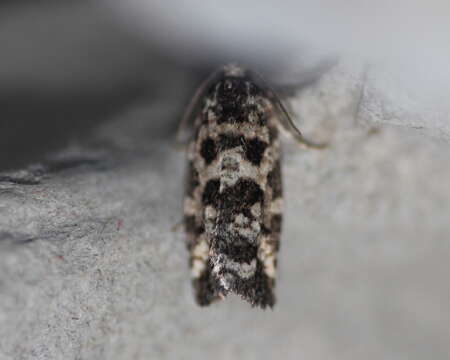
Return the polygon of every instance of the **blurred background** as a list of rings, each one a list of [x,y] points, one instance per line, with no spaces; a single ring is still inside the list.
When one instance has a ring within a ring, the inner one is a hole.
[[[389,80],[395,79],[395,85],[384,91],[396,101],[418,94],[409,105],[436,108],[435,99],[439,98],[437,111],[447,113],[448,107],[442,108],[449,94],[450,62],[448,13],[450,5],[444,1],[367,1],[337,2],[329,0],[313,1],[230,1],[219,3],[206,3],[202,1],[159,1],[139,0],[87,1],[18,0],[2,2],[0,6],[0,52],[0,168],[17,168],[66,143],[70,138],[80,137],[95,126],[137,102],[148,105],[156,101],[169,99],[180,113],[202,77],[213,68],[231,61],[236,61],[257,69],[272,82],[300,82],[315,72],[323,60],[338,56],[390,69]],[[161,127],[170,132],[176,124],[175,120]]]
[[[96,126],[142,98],[151,103],[167,88],[166,82],[171,84],[171,92],[175,98],[183,94],[179,89],[184,87],[173,86],[173,79],[179,77],[182,64],[155,48],[151,43],[131,32],[118,19],[108,6],[89,1],[17,1],[3,2],[0,6],[0,40],[2,51],[0,70],[0,168],[15,168],[40,160],[51,151],[66,145],[72,138],[81,138]]]
[[[343,0],[187,1],[115,0],[13,0],[0,3],[0,360],[25,359],[276,359],[448,359],[450,332],[450,288],[447,277],[450,272],[450,148],[450,2],[442,0]],[[233,60],[260,72],[274,87],[301,85],[288,103],[300,128],[315,139],[331,141],[325,151],[304,151],[286,141],[284,168],[286,206],[276,308],[262,313],[233,297],[208,309],[198,308],[192,298],[183,235],[170,230],[182,217],[184,156],[171,147],[176,126],[196,87],[211,70]]]

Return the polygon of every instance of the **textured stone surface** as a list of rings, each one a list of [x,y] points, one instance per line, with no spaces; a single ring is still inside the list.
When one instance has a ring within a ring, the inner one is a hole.
[[[361,81],[362,67],[342,65],[323,77],[319,83],[299,93],[291,104],[301,127],[311,137],[331,140],[330,148],[322,151],[300,149],[287,139],[285,149],[284,175],[287,204],[279,265],[278,303],[273,311],[259,311],[234,297],[208,308],[198,308],[192,299],[183,233],[170,230],[181,218],[184,154],[174,150],[168,137],[155,124],[173,123],[178,115],[169,104],[132,110],[93,130],[88,141],[71,145],[41,164],[20,171],[3,173],[0,180],[0,359],[231,359],[299,359],[446,359],[450,350],[449,272],[450,188],[449,144],[444,136],[431,137],[414,128],[407,118],[395,125],[379,110],[387,103],[373,91],[378,85],[369,79],[363,88]],[[439,133],[441,118],[428,124]]]

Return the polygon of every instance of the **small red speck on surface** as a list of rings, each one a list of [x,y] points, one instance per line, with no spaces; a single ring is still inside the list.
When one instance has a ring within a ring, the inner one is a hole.
[[[123,224],[123,220],[121,219],[120,218],[117,222],[117,231],[118,231],[122,228]]]
[[[56,258],[59,260],[64,261],[65,260],[63,256],[61,255],[56,255]]]

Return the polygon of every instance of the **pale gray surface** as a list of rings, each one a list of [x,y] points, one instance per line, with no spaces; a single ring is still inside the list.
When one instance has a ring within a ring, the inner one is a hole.
[[[181,218],[183,155],[172,148],[169,139],[150,139],[155,122],[174,121],[170,105],[132,111],[97,129],[93,138],[107,145],[94,151],[84,144],[75,144],[60,153],[53,163],[69,158],[89,163],[49,174],[27,173],[37,185],[21,185],[10,181],[23,179],[27,172],[3,175],[0,189],[0,359],[392,359],[447,359],[450,351],[450,289],[449,282],[450,146],[443,136],[428,137],[405,121],[392,128],[378,110],[384,99],[370,95],[375,84],[367,83],[361,100],[361,72],[357,67],[343,65],[326,75],[319,84],[303,91],[292,105],[302,118],[301,127],[314,138],[331,139],[331,147],[325,151],[303,150],[292,144],[286,146],[284,168],[285,192],[287,203],[277,291],[278,303],[273,311],[256,310],[234,297],[208,308],[199,308],[193,303],[182,233],[170,230]],[[440,122],[432,123],[439,131]]]

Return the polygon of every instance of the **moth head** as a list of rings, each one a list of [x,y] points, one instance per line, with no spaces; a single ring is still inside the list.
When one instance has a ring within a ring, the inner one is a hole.
[[[230,63],[224,66],[223,67],[223,72],[225,76],[236,77],[243,77],[245,76],[247,71],[246,70],[245,68],[235,63]]]

